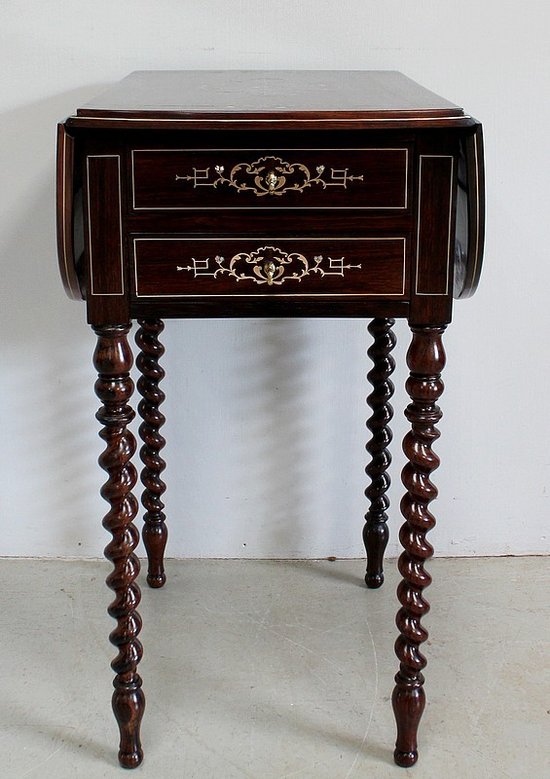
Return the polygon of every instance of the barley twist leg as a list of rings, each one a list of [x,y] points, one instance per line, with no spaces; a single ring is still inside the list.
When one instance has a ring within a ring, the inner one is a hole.
[[[164,553],[167,541],[167,532],[162,496],[167,487],[160,477],[166,465],[159,452],[165,445],[165,440],[159,431],[166,420],[159,407],[166,397],[158,384],[166,374],[158,362],[164,353],[164,348],[158,337],[165,327],[160,319],[139,320],[140,326],[136,335],[136,342],[140,350],[136,363],[141,375],[137,384],[137,388],[142,398],[137,409],[142,419],[139,431],[143,444],[140,450],[140,456],[144,466],[141,473],[141,481],[144,487],[141,498],[145,510],[143,531],[142,535],[148,558],[148,568],[147,583],[154,588],[162,587],[166,580],[164,568]]]
[[[383,568],[383,559],[388,540],[387,512],[390,503],[386,494],[390,484],[390,478],[387,472],[391,461],[391,455],[388,448],[393,437],[389,425],[393,416],[393,410],[390,401],[395,389],[390,377],[396,365],[390,353],[396,344],[395,336],[392,330],[395,320],[387,318],[374,318],[369,325],[368,329],[374,340],[367,352],[374,365],[366,376],[374,388],[366,400],[373,413],[366,425],[373,435],[366,447],[372,458],[365,470],[371,482],[364,493],[370,502],[363,531],[363,539],[367,555],[366,585],[370,588],[379,588],[384,581]]]
[[[139,734],[145,703],[141,679],[136,670],[142,655],[142,647],[138,637],[141,627],[141,620],[137,610],[140,600],[140,590],[135,580],[139,572],[139,562],[134,550],[139,540],[139,533],[133,522],[139,506],[131,491],[136,482],[136,471],[130,461],[136,447],[135,439],[127,426],[135,415],[128,404],[133,390],[133,383],[129,375],[132,363],[132,355],[126,337],[129,325],[93,327],[99,339],[94,354],[94,365],[98,373],[95,391],[102,404],[96,416],[103,427],[99,435],[105,442],[106,448],[99,458],[99,463],[109,476],[101,491],[101,495],[110,505],[110,509],[104,518],[103,525],[113,536],[105,551],[106,558],[113,563],[113,569],[107,578],[107,584],[116,595],[107,612],[118,622],[109,639],[119,652],[110,665],[115,673],[112,707],[120,730],[119,762],[125,768],[134,768],[142,762],[143,755]]]
[[[424,679],[422,672],[427,662],[419,648],[429,635],[420,620],[430,609],[422,591],[431,583],[431,578],[424,568],[424,562],[432,556],[433,550],[425,535],[435,526],[435,519],[429,510],[429,503],[437,497],[437,490],[430,480],[430,474],[439,466],[439,459],[432,449],[432,443],[441,435],[435,426],[443,416],[437,402],[443,390],[441,374],[445,364],[445,355],[441,338],[445,327],[412,327],[413,336],[407,357],[410,374],[405,387],[412,401],[404,412],[412,427],[404,439],[403,448],[408,460],[402,472],[402,479],[406,492],[400,505],[405,521],[400,530],[400,540],[404,550],[399,559],[398,567],[403,579],[397,591],[401,606],[395,622],[400,632],[394,647],[400,664],[392,699],[397,725],[397,738],[394,759],[397,764],[405,767],[413,765],[417,760],[417,730],[425,706]]]

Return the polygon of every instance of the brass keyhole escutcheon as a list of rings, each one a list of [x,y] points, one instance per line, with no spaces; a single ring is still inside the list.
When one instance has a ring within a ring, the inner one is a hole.
[[[279,178],[275,172],[272,170],[267,173],[265,180],[269,191],[274,191],[277,187],[279,182]]]
[[[277,269],[275,264],[272,260],[268,260],[264,263],[263,268],[264,272],[267,278],[267,282],[269,286],[273,285],[273,280]]]

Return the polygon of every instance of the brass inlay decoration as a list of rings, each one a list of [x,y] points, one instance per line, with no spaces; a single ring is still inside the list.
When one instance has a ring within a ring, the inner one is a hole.
[[[350,269],[361,269],[361,264],[356,265],[344,264],[345,257],[337,258],[325,257],[319,253],[309,260],[302,254],[296,252],[288,253],[273,246],[264,246],[250,253],[240,252],[227,259],[220,255],[215,256],[214,265],[210,268],[210,258],[202,259],[191,258],[192,265],[176,267],[177,271],[192,271],[194,278],[209,276],[215,278],[224,274],[238,281],[248,280],[260,285],[281,285],[287,281],[299,281],[311,274],[319,274],[321,278],[328,276],[345,276],[344,271]]]
[[[349,175],[348,168],[336,169],[331,167],[329,175],[325,165],[319,164],[313,172],[303,163],[291,163],[274,156],[264,156],[250,163],[239,163],[232,167],[228,175],[225,175],[224,165],[214,165],[215,176],[211,178],[210,167],[204,169],[192,168],[193,173],[189,175],[175,175],[175,181],[193,181],[193,188],[204,186],[215,188],[222,184],[235,188],[237,192],[250,191],[258,197],[270,196],[279,196],[290,191],[301,192],[316,183],[324,189],[334,186],[347,188],[348,182],[363,181],[363,175]]]

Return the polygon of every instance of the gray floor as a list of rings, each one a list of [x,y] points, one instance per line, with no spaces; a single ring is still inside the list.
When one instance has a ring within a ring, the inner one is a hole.
[[[396,769],[391,760],[394,730],[390,701],[396,662],[393,654],[396,572],[393,560],[387,564],[387,585],[380,591],[367,591],[362,585],[363,562],[169,561],[169,583],[163,591],[146,591],[142,602],[144,658],[140,667],[148,700],[142,735],[147,758],[133,776],[160,779],[306,778],[347,779],[415,776],[433,779],[549,777],[549,708],[550,578],[547,558],[433,560],[429,567],[435,578],[428,595],[433,608],[426,622],[432,636],[425,647],[429,661],[426,687],[429,701],[421,727],[421,761],[415,769]],[[96,779],[129,775],[116,766],[116,732],[110,709],[112,647],[106,642],[112,620],[104,613],[109,594],[103,583],[108,563],[0,560],[1,614],[0,776],[6,779],[41,777]]]

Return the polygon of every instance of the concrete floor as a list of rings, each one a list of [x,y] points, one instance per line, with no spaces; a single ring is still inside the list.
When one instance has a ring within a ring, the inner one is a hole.
[[[546,558],[434,559],[429,567],[435,579],[427,594],[433,609],[425,621],[432,635],[425,648],[429,660],[426,687],[429,702],[421,725],[419,765],[412,769],[399,769],[392,764],[394,729],[390,700],[396,663],[393,653],[396,573],[394,561],[388,562],[385,588],[368,592],[362,584],[363,562],[168,561],[169,585],[162,591],[145,590],[142,602],[144,657],[140,667],[148,702],[142,730],[146,761],[132,775],[160,779],[306,778],[347,779],[417,776],[423,779],[544,778],[550,776],[550,649],[550,567]],[[4,779],[31,777],[66,779],[129,776],[116,765],[117,732],[110,710],[112,648],[106,640],[112,623],[104,610],[110,594],[102,583],[109,568],[106,562],[0,560],[2,693],[0,699],[0,776]]]

